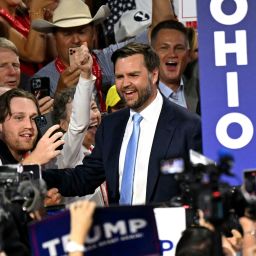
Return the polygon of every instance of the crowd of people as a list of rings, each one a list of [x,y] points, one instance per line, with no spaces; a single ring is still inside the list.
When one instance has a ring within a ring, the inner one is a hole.
[[[181,189],[174,173],[165,176],[160,170],[160,161],[179,157],[187,160],[191,149],[198,152],[202,152],[200,97],[198,69],[198,47],[196,30],[186,27],[178,21],[174,12],[172,0],[152,0],[151,25],[141,33],[122,42],[107,44],[108,40],[101,42],[103,36],[98,32],[104,29],[104,21],[111,11],[106,4],[112,0],[100,1],[102,5],[96,11],[94,1],[72,0],[46,0],[15,1],[1,0],[0,7],[0,160],[1,165],[14,164],[37,164],[42,166],[42,176],[47,185],[44,207],[60,204],[70,204],[71,218],[70,255],[82,255],[84,249],[83,245],[92,222],[95,203],[102,206],[117,205],[159,204],[169,202],[172,198],[180,195]],[[185,230],[177,246],[176,255],[239,255],[256,255],[256,223],[252,217],[247,215],[246,210],[240,221],[241,230],[232,230],[232,237],[220,236],[221,251],[214,250],[219,232],[214,225],[206,220],[200,212],[199,225],[194,225]],[[0,250],[8,255],[30,255],[28,242],[24,231],[26,224],[20,225],[19,220],[26,218],[26,222],[38,215],[33,213],[25,217],[16,207],[10,211],[13,217],[4,228],[16,227],[9,237],[0,236]],[[35,78],[49,77],[49,87],[44,88],[48,95],[33,94],[30,86]],[[39,136],[40,125],[35,121],[39,115],[44,115],[51,119],[54,125]],[[85,197],[83,201],[77,200],[78,196]]]

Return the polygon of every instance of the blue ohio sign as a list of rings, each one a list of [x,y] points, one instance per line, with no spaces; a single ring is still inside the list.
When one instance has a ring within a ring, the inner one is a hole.
[[[199,43],[199,56],[200,78],[201,103],[203,142],[203,150],[205,155],[210,158],[216,160],[219,150],[223,149],[228,151],[234,156],[234,166],[232,171],[237,178],[230,180],[232,184],[242,184],[242,170],[256,167],[256,141],[255,137],[256,115],[255,105],[256,101],[256,17],[255,13],[256,7],[256,0],[197,0],[198,25]]]

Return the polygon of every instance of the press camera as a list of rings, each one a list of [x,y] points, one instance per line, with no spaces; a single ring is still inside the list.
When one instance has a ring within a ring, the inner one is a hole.
[[[214,161],[192,150],[190,152],[190,160],[186,161],[180,158],[166,160],[161,162],[161,169],[162,173],[174,175],[180,185],[181,195],[171,199],[170,204],[173,206],[185,206],[188,208],[193,210],[193,221],[198,221],[197,215],[198,209],[202,210],[204,214],[204,218],[215,226],[220,226],[231,221],[233,222],[240,217],[246,215],[252,219],[256,219],[256,170],[244,172],[244,181],[242,186],[232,186],[222,180],[223,175],[234,176],[231,171],[234,161],[233,157],[225,151],[221,153],[217,162]]]

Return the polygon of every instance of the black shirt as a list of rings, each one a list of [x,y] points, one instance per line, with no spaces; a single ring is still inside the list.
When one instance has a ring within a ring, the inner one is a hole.
[[[8,164],[17,164],[18,162],[13,156],[6,145],[1,139],[0,141],[0,158],[2,162],[3,165]]]

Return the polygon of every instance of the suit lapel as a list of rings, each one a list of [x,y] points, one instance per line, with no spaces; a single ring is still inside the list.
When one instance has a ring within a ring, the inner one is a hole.
[[[115,120],[111,120],[110,124],[106,131],[107,133],[106,137],[109,137],[109,141],[110,153],[107,160],[108,162],[108,167],[109,165],[108,171],[106,174],[108,182],[109,192],[113,189],[112,193],[113,191],[112,197],[116,197],[115,201],[117,200],[118,202],[119,190],[119,157],[122,143],[125,130],[128,119],[130,114],[129,109],[125,109],[124,111],[121,110],[119,115],[116,115]],[[110,130],[112,135],[110,137]]]
[[[184,77],[183,76],[184,86],[184,91],[187,107],[191,112],[196,112],[198,103],[198,96],[196,88],[196,84],[197,80],[198,79],[194,78],[189,79],[189,80]]]
[[[169,147],[176,127],[176,123],[174,121],[174,114],[168,100],[163,97],[163,104],[156,129],[151,151],[149,162],[148,175],[147,180],[147,184],[146,203],[149,202],[152,195],[159,175],[160,165],[160,161],[165,158]]]

